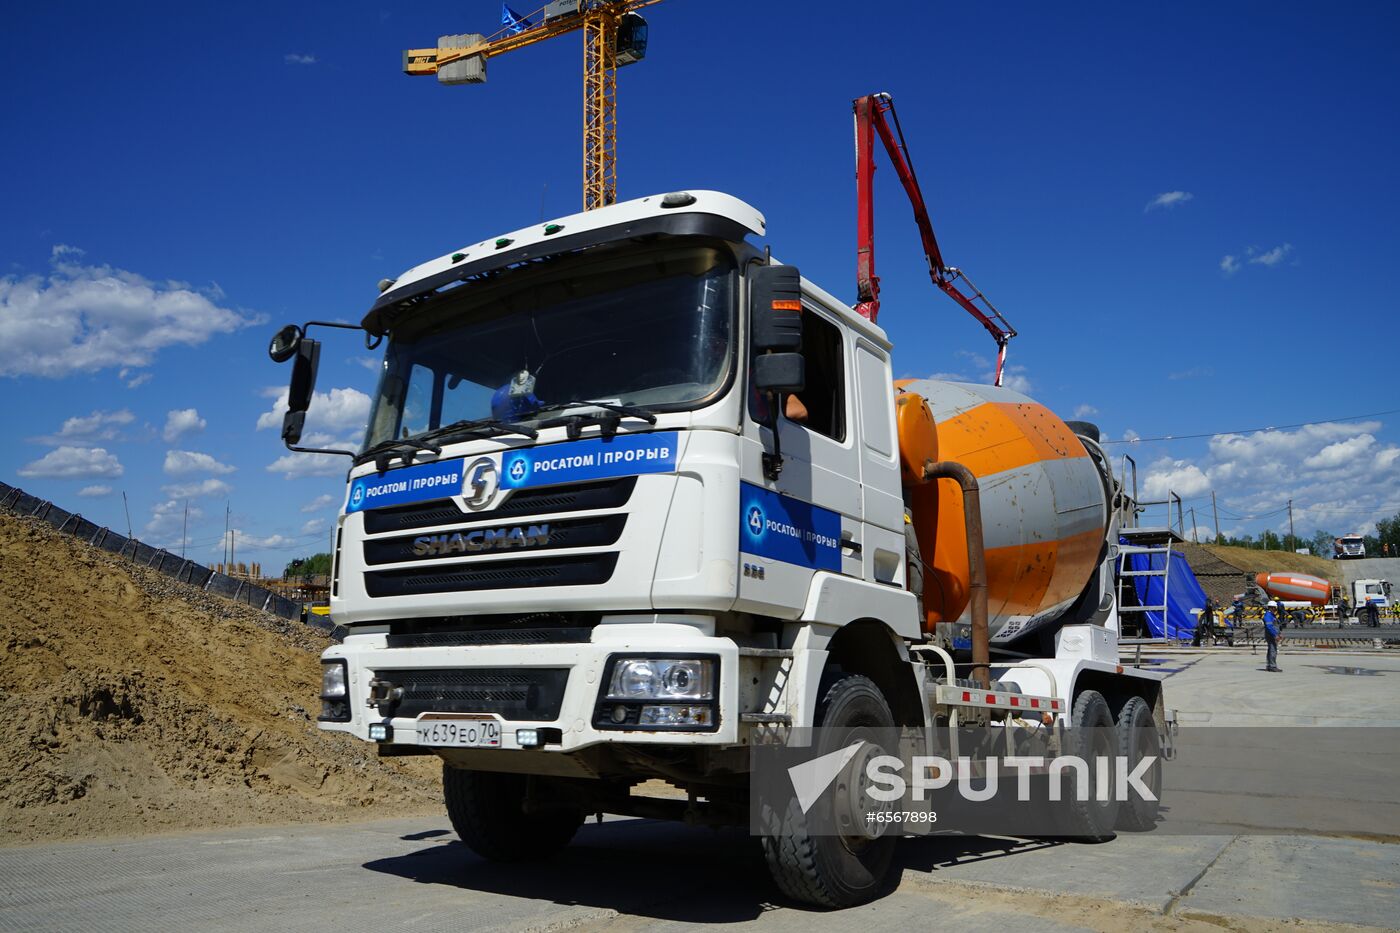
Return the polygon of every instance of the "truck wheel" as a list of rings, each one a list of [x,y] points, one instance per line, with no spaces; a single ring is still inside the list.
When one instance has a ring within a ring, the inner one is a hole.
[[[1155,757],[1156,761],[1141,779],[1157,799],[1147,801],[1128,789],[1124,801],[1120,803],[1116,826],[1125,831],[1145,831],[1153,828],[1159,811],[1162,786],[1161,742],[1156,723],[1148,703],[1140,697],[1132,697],[1120,712],[1116,728],[1118,740],[1117,752],[1127,763],[1128,773],[1132,773],[1145,756]]]
[[[1110,786],[1107,802],[1098,800],[1097,767],[1093,760],[1101,757],[1111,759],[1118,752],[1113,718],[1104,697],[1097,691],[1085,690],[1076,700],[1072,709],[1071,723],[1072,731],[1067,751],[1089,763],[1087,800],[1078,800],[1077,781],[1068,779],[1063,788],[1062,816],[1065,820],[1065,835],[1081,841],[1100,842],[1113,838],[1113,830],[1120,807]],[[1113,782],[1111,768],[1109,781]]]
[[[773,880],[784,894],[796,900],[827,907],[847,907],[867,902],[885,892],[896,838],[889,834],[870,839],[861,826],[851,826],[851,835],[810,834],[806,816],[794,798],[784,812],[766,811],[762,817],[771,831],[763,836],[763,849]],[[898,752],[881,747],[881,734],[889,735],[895,727],[893,714],[877,686],[867,677],[852,674],[835,680],[826,690],[817,707],[816,724],[823,728],[813,758],[841,750],[864,738],[865,750],[855,755],[815,806],[837,808],[849,781],[863,779],[865,764],[872,755]],[[841,823],[838,810],[834,826]]]
[[[479,856],[489,860],[506,862],[536,860],[547,857],[568,844],[582,823],[584,815],[576,809],[560,808],[526,813],[523,807],[528,780],[525,775],[474,771],[454,768],[444,764],[443,773],[444,797],[450,820],[461,841]]]

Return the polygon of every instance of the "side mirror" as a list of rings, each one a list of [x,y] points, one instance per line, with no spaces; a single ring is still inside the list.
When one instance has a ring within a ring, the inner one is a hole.
[[[289,412],[305,412],[309,407],[314,391],[318,368],[320,343],[313,339],[301,339],[296,346],[296,355],[290,380],[288,406]]]
[[[291,358],[296,352],[305,332],[295,324],[289,324],[277,332],[273,337],[269,345],[268,352],[270,357],[274,362],[281,363]]]
[[[805,358],[799,353],[791,352],[765,354],[755,357],[753,361],[752,380],[754,387],[761,392],[793,393],[802,391],[805,387]]]
[[[801,307],[801,278],[799,270],[793,266],[770,266],[757,267],[752,271],[750,296],[751,342],[755,354],[770,351],[798,351],[801,347],[802,328]]]
[[[299,444],[304,427],[306,412],[313,396],[319,361],[320,341],[298,337],[295,346],[295,356],[288,394],[288,411],[284,416],[282,437],[286,446],[293,447]]]
[[[282,431],[282,438],[286,446],[293,447],[300,443],[305,421],[305,411],[295,412],[289,411],[284,416]]]

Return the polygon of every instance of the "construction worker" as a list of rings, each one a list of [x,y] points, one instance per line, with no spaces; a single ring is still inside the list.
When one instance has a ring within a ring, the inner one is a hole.
[[[1198,618],[1192,647],[1201,647],[1203,636],[1209,636],[1214,642],[1215,605],[1212,598],[1208,596],[1204,609]]]
[[[1264,632],[1267,646],[1266,671],[1271,672],[1281,672],[1281,668],[1277,667],[1277,659],[1279,632],[1276,622],[1273,606],[1266,605],[1263,617]]]
[[[1367,625],[1371,627],[1379,627],[1379,601],[1368,597],[1365,607],[1366,611]]]
[[[1237,596],[1233,598],[1232,607],[1234,627],[1241,628],[1244,623],[1244,602],[1242,596]]]

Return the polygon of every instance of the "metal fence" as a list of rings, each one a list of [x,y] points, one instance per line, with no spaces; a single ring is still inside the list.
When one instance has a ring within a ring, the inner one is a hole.
[[[97,525],[76,513],[66,511],[50,502],[31,495],[16,487],[0,482],[0,506],[14,513],[41,519],[60,531],[81,539],[91,546],[110,552],[182,582],[288,620],[294,620],[331,633],[335,627],[328,618],[305,612],[300,604],[255,584],[219,573],[200,564]]]

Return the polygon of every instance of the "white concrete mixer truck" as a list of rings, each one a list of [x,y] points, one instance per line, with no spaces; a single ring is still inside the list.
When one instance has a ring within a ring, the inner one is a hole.
[[[361,326],[385,351],[364,447],[353,456],[335,542],[330,608],[344,640],[324,652],[320,726],[378,744],[381,755],[438,755],[448,812],[463,841],[486,859],[542,858],[567,843],[589,813],[746,823],[750,751],[757,744],[856,721],[923,731],[954,722],[1091,726],[1170,739],[1160,675],[1121,662],[1113,581],[1119,526],[1134,515],[1088,425],[1075,429],[1029,398],[999,387],[891,379],[891,342],[878,326],[748,241],[766,234],[757,210],[726,194],[698,191],[648,197],[532,226],[461,248],[385,282]],[[791,896],[830,906],[857,903],[879,892],[890,867],[893,834],[802,837],[764,840],[774,879]],[[284,442],[299,448],[321,345],[292,324],[273,337],[271,356],[294,361]],[[1073,834],[1103,838],[1117,826],[1150,827],[1155,802],[1085,808]],[[657,778],[685,791],[673,800],[642,794],[637,787]]]

